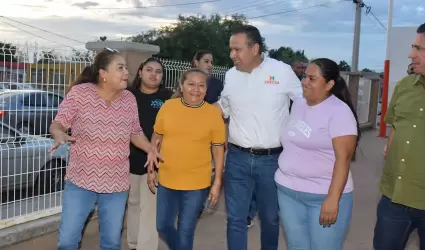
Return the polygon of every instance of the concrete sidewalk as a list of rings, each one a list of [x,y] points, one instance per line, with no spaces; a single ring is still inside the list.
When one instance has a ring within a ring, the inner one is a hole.
[[[383,165],[383,158],[382,154],[385,143],[385,139],[377,138],[377,131],[368,131],[363,133],[358,152],[356,161],[351,167],[353,175],[355,187],[355,203],[353,216],[349,233],[346,239],[344,250],[372,250],[372,245],[373,233],[376,217],[376,206],[380,197],[378,188],[378,184]],[[226,216],[223,196],[222,195],[217,211],[211,211],[203,216],[198,225],[195,238],[195,250],[226,250]],[[51,250],[55,250],[57,242],[57,232],[10,247],[4,249],[6,250],[26,250],[30,249]],[[83,246],[82,250],[94,250],[99,249],[99,239],[97,223],[91,223],[87,229],[83,241]],[[249,238],[249,250],[256,250],[260,249],[260,238],[258,221],[254,221],[254,226],[248,230]],[[416,232],[414,232],[408,244],[407,250],[415,250],[419,249],[419,242]],[[279,250],[286,249],[282,231]],[[128,250],[125,241],[126,232],[123,232],[123,250]],[[158,250],[167,250],[168,248],[162,243]]]

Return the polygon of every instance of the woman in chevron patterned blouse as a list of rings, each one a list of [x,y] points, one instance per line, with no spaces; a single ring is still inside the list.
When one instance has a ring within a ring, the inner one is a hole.
[[[148,153],[148,160],[146,164],[158,164],[157,159],[161,157],[143,134],[139,121],[137,104],[134,96],[127,89],[128,72],[124,58],[116,50],[107,48],[96,56],[92,65],[85,68],[80,76],[71,88],[65,99],[60,105],[57,115],[49,130],[56,142],[51,151],[55,150],[62,143],[71,142],[69,165],[67,169],[58,245],[58,250],[77,250],[84,224],[95,203],[97,202],[100,228],[100,250],[117,250],[121,249],[121,233],[129,186],[129,164],[130,142],[137,147]],[[70,127],[72,131],[72,137],[65,133]]]

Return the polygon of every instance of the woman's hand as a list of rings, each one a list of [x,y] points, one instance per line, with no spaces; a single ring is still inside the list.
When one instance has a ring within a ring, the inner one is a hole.
[[[51,156],[59,146],[68,142],[75,142],[76,140],[75,138],[70,136],[66,133],[61,131],[57,131],[59,132],[52,134],[52,135],[54,139],[54,143],[52,147],[47,151],[51,153]]]
[[[336,222],[337,217],[338,215],[339,203],[339,199],[338,199],[327,197],[324,201],[322,205],[321,210],[319,221],[320,224],[324,227],[328,226],[329,227]]]
[[[208,198],[210,202],[210,206],[214,206],[217,202],[219,198],[221,191],[221,184],[217,183],[214,183],[211,188],[210,191],[209,196]]]
[[[148,171],[153,171],[154,169],[154,167],[159,168],[159,163],[158,159],[163,162],[164,161],[162,156],[159,153],[159,140],[157,140],[155,145],[153,146],[152,147],[147,156],[147,161],[144,166],[145,168],[148,167]]]
[[[147,183],[150,190],[154,195],[158,186],[158,182],[157,175],[156,171],[152,171],[148,170],[147,177]]]

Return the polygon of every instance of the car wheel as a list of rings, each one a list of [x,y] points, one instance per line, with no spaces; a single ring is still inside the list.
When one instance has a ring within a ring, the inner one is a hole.
[[[37,179],[34,192],[40,195],[50,193],[62,191],[64,188],[65,182],[64,180],[66,172],[66,162],[59,160],[54,160],[47,163],[40,172]]]
[[[22,123],[17,126],[17,130],[21,133],[25,135],[30,135],[34,133],[34,129],[33,128],[30,124],[26,123]]]

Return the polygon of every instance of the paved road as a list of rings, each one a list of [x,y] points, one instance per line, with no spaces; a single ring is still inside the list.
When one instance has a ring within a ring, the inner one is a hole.
[[[373,230],[375,222],[376,205],[379,199],[378,182],[381,174],[383,163],[382,150],[384,146],[385,140],[381,138],[376,137],[377,131],[370,131],[363,134],[360,144],[360,150],[358,150],[356,162],[352,166],[352,171],[355,184],[355,205],[351,227],[345,243],[344,250],[372,250],[372,246]],[[226,219],[223,199],[221,199],[218,209],[204,216],[199,222],[197,229],[195,240],[195,250],[226,250]],[[40,238],[30,241],[4,250],[18,250],[35,249],[52,250],[56,249],[57,234],[53,234]],[[91,226],[84,237],[82,250],[94,250],[99,249],[99,239],[96,226]],[[258,220],[255,225],[249,229],[249,250],[256,250],[260,249],[259,232]],[[412,236],[408,244],[407,250],[415,250],[419,249],[416,231]],[[286,249],[283,235],[282,234],[279,250]],[[125,243],[125,232],[123,235],[123,250],[128,250]],[[158,250],[167,250],[163,243]]]

